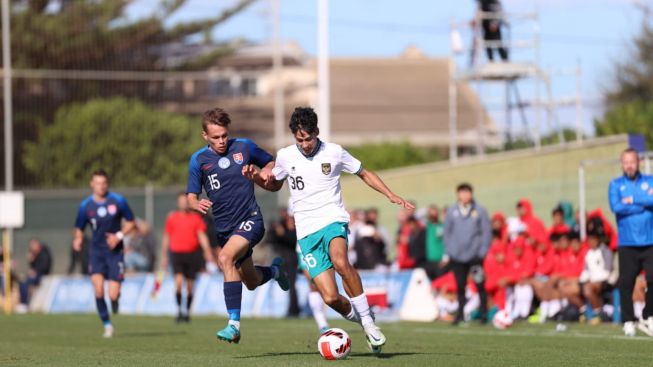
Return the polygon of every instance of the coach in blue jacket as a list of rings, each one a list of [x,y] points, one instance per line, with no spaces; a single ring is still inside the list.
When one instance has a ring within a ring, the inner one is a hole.
[[[629,148],[622,153],[621,160],[623,175],[611,181],[609,187],[609,198],[611,209],[615,213],[618,229],[619,280],[618,285],[620,292],[622,315],[624,323],[624,332],[626,336],[634,336],[636,332],[632,296],[636,278],[641,271],[645,271],[647,284],[646,305],[643,311],[643,320],[637,326],[640,330],[653,337],[653,176],[641,174],[639,170],[639,158],[636,150]]]
[[[464,308],[466,300],[465,293],[468,275],[471,273],[478,290],[481,302],[480,307],[481,323],[487,322],[487,298],[484,286],[485,275],[483,271],[483,260],[490,246],[492,233],[490,221],[486,210],[474,201],[472,186],[466,183],[461,183],[457,188],[458,202],[448,208],[444,226],[444,238],[446,253],[449,259],[449,267],[454,274],[457,286],[458,308],[458,313],[453,323],[455,325],[464,320]]]

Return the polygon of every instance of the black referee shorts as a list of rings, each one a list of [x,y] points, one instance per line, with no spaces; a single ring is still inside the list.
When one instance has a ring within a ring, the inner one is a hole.
[[[177,252],[171,252],[172,260],[173,274],[182,274],[187,279],[195,279],[198,273],[203,269],[204,265],[204,259],[201,251],[196,251],[187,253]]]

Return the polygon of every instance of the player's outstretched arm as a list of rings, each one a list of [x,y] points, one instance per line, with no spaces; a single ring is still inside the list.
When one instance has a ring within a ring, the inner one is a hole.
[[[357,175],[370,187],[379,192],[385,196],[393,203],[400,205],[405,208],[410,209],[414,209],[414,205],[402,198],[393,193],[382,180],[377,174],[369,170],[363,169]]]
[[[82,250],[83,236],[83,232],[79,228],[75,228],[74,231],[72,246],[75,251],[78,252]]]
[[[203,214],[207,214],[212,205],[212,201],[205,199],[199,199],[199,194],[195,193],[188,193],[187,196],[189,204],[190,209],[197,211]]]
[[[282,187],[284,181],[277,181],[272,172],[272,169],[274,165],[274,162],[270,162],[264,167],[260,171],[253,165],[247,165],[243,167],[242,174],[247,178],[252,181],[260,187],[268,191],[274,192],[279,191]]]

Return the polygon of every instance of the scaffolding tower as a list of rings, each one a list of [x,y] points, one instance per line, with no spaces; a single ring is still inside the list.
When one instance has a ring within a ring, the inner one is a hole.
[[[484,83],[502,83],[505,92],[502,102],[506,119],[505,123],[508,142],[511,138],[513,109],[518,111],[524,131],[528,132],[536,150],[541,148],[541,109],[545,108],[547,128],[551,131],[555,120],[560,143],[564,143],[564,135],[555,113],[557,104],[576,104],[576,133],[578,142],[582,142],[582,97],[580,79],[581,75],[580,66],[576,67],[577,88],[575,97],[554,100],[551,84],[551,74],[544,71],[540,66],[540,38],[539,11],[527,13],[489,12],[478,12],[472,21],[451,21],[451,46],[449,68],[449,120],[450,142],[450,159],[453,163],[458,159],[457,128],[458,121],[457,110],[458,83],[476,84],[479,90]],[[503,61],[489,62],[484,54],[487,47],[496,49],[500,47],[506,48],[512,58],[516,52],[520,53],[519,61]],[[500,22],[503,35],[502,40],[486,40],[481,29],[482,20],[495,20]],[[477,133],[477,155],[485,155],[485,110],[481,108],[478,118]],[[531,101],[523,100],[518,87],[520,81],[530,80],[535,83],[535,95]],[[512,30],[515,25],[530,27],[530,33],[523,39],[513,39]],[[465,47],[460,31],[471,28],[471,44]],[[533,108],[534,123],[529,123],[525,109]],[[543,85],[545,92],[545,99],[541,98],[540,91]],[[531,56],[523,57],[524,52]]]

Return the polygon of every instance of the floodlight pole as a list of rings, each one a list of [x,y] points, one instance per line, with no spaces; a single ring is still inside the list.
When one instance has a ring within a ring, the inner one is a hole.
[[[274,150],[282,149],[284,142],[284,92],[282,77],[283,62],[280,38],[280,7],[279,0],[270,0],[271,11],[270,14],[272,26],[273,67],[274,93]]]
[[[2,0],[1,6],[2,16],[2,36],[3,80],[4,123],[5,166],[5,190],[9,192],[13,190],[13,158],[12,103],[11,51],[10,38],[10,13],[9,0]],[[12,306],[11,303],[11,255],[13,231],[10,229],[4,229],[3,234],[3,258],[4,262],[3,267],[4,271],[5,293],[5,302],[4,307],[5,313],[10,314]]]
[[[321,139],[325,141],[330,141],[331,137],[330,104],[330,87],[329,64],[329,25],[328,27],[329,16],[328,12],[329,8],[329,0],[318,0],[318,51],[318,106],[319,114],[318,119]]]

